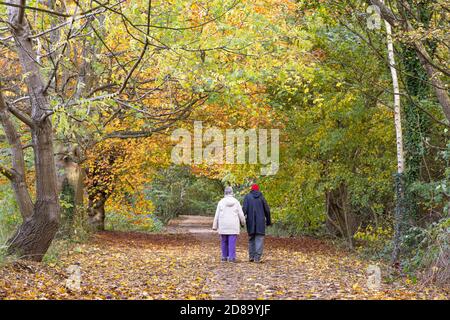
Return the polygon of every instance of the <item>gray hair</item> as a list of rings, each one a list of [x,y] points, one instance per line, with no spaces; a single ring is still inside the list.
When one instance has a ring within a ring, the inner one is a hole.
[[[225,188],[224,194],[227,195],[233,195],[233,191],[232,187],[229,186]]]

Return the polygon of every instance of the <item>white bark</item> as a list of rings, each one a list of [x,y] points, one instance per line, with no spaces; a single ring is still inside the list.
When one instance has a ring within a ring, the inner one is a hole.
[[[395,61],[395,57],[392,37],[392,33],[391,26],[389,22],[385,21],[387,37],[388,56],[391,74],[393,87],[394,97],[394,118],[396,133],[397,159],[398,174],[404,173],[404,160],[403,141],[402,134],[401,115],[400,92],[398,78]]]
[[[400,91],[396,66],[395,61],[395,57],[392,34],[391,24],[385,19],[386,32],[387,34],[387,41],[388,57],[391,73],[394,96],[394,118],[396,133],[397,159],[397,168],[398,178],[396,187],[397,196],[397,200],[395,218],[395,227],[392,257],[392,261],[394,265],[398,265],[399,261],[401,249],[402,226],[404,210],[404,188],[402,180],[402,175],[405,167],[403,145],[401,118],[401,110]]]

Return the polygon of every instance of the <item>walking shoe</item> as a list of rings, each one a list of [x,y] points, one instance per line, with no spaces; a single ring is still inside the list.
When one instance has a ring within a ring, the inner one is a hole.
[[[221,258],[221,262],[227,262],[228,259],[226,258]]]
[[[250,257],[249,262],[254,262],[255,261],[252,257],[251,259]]]
[[[237,262],[236,259],[228,259],[228,262],[236,263]]]

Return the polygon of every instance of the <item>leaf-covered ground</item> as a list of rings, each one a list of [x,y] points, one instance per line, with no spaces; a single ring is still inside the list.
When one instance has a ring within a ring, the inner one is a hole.
[[[391,283],[384,282],[378,291],[368,290],[366,270],[369,264],[348,253],[331,247],[321,241],[309,238],[280,238],[266,237],[264,262],[260,264],[247,262],[246,247],[246,234],[241,234],[238,244],[238,263],[221,263],[218,236],[204,229],[189,225],[181,233],[175,227],[169,230],[173,233],[156,235],[133,233],[107,232],[97,234],[90,242],[74,247],[55,264],[19,262],[0,267],[0,299],[7,299],[448,299],[450,293],[436,288],[425,288],[401,279]],[[82,270],[80,291],[72,291],[66,287],[67,267],[78,264]]]

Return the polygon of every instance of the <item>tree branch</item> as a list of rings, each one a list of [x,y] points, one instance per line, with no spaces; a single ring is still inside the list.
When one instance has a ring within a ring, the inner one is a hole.
[[[160,132],[172,126],[176,120],[173,121],[162,126],[147,130],[136,131],[132,131],[126,130],[116,131],[106,135],[104,138],[105,140],[108,139],[116,138],[123,139],[128,139],[132,138],[133,139],[149,137],[153,135],[155,133]]]
[[[151,12],[152,1],[153,0],[148,0],[147,17],[147,24],[145,42],[144,46],[138,59],[132,67],[126,77],[119,91],[119,94],[123,92],[124,91],[126,87],[128,82],[135,70],[142,60],[146,52],[149,45],[149,41],[148,39],[150,35]]]
[[[46,13],[57,16],[66,18],[82,16],[97,10],[98,9],[102,7],[104,7],[104,5],[99,2],[98,1],[99,6],[95,7],[92,8],[88,10],[78,14],[74,14],[64,13],[59,12],[43,8],[28,6],[27,7],[26,2],[25,0],[21,0],[21,4],[17,4],[9,2],[0,1],[0,5],[3,5],[18,8],[22,10],[20,11],[25,11],[25,9]],[[23,15],[22,17],[22,21],[23,23]],[[19,13],[19,18],[20,19],[20,14]],[[22,15],[24,14],[23,12]]]
[[[71,17],[72,15],[64,13],[61,13],[54,11],[42,8],[28,6],[24,3],[27,1],[21,0],[21,4],[17,4],[13,3],[0,1],[0,5],[4,5],[14,7],[21,9],[22,13],[22,20],[20,20],[20,13],[19,16],[19,21],[21,25],[23,21],[23,17],[25,9],[34,10],[34,11],[38,11],[62,17]]]
[[[418,40],[412,41],[412,44],[418,57],[428,76],[429,80],[432,84],[434,88],[435,94],[439,102],[448,121],[450,122],[450,99],[447,88],[440,78],[440,75],[437,70],[443,71],[442,68],[436,68],[436,67],[428,53],[422,41]],[[404,31],[409,32],[414,31],[414,28],[408,20],[401,20],[395,16],[391,10],[384,4],[382,0],[370,0],[371,4],[378,6],[380,10],[381,17],[392,25],[392,26],[400,24]],[[402,1],[401,4],[405,4]]]
[[[21,0],[20,2],[20,6],[21,4],[22,8],[21,7],[19,11],[19,15],[18,19],[20,25],[21,23],[22,25],[24,17],[25,13],[25,10],[26,0]]]
[[[26,218],[32,215],[33,211],[33,204],[28,189],[26,181],[26,170],[23,150],[20,136],[15,127],[10,117],[10,113],[7,105],[3,97],[1,82],[0,85],[0,122],[2,126],[11,151],[12,170],[0,166],[1,175],[2,174],[10,180],[15,193],[17,202],[19,206],[23,218]]]
[[[1,174],[7,178],[8,180],[12,181],[14,178],[14,172],[11,170],[1,165],[0,166],[0,174]]]
[[[35,127],[34,126],[34,123],[32,119],[29,116],[13,106],[9,104],[7,106],[8,109],[13,115],[24,123],[31,128]]]
[[[380,13],[383,19],[389,22],[392,26],[396,26],[403,21],[400,19],[393,13],[391,9],[386,6],[383,1],[379,0],[370,0],[371,4],[376,6],[380,9]]]
[[[165,120],[159,123],[165,122],[164,125],[159,126],[146,130],[132,131],[134,130],[124,130],[116,131],[106,135],[104,139],[118,138],[120,139],[141,138],[150,137],[155,133],[163,131],[169,128],[179,121],[187,118],[191,112],[192,108],[199,102],[204,103],[208,96],[203,96],[196,98],[187,103],[181,108],[176,116]]]

